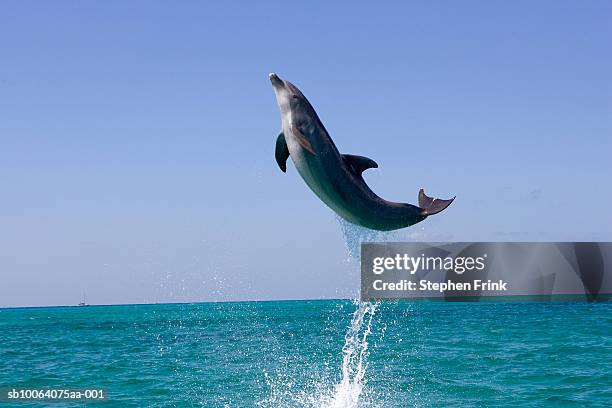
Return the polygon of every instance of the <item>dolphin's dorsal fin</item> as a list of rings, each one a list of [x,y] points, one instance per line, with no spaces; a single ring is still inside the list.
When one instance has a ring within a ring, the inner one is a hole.
[[[276,140],[275,155],[276,161],[283,172],[286,172],[286,162],[289,156],[289,151],[286,142],[285,137],[283,132],[281,131]]]
[[[373,160],[369,158],[357,155],[343,154],[342,158],[347,167],[355,174],[359,176],[366,170],[369,168],[378,168],[378,164]]]

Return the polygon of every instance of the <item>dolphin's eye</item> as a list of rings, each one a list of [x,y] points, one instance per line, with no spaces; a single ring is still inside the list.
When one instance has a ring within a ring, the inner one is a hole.
[[[294,99],[298,99],[298,95],[297,94],[293,94],[292,97]]]

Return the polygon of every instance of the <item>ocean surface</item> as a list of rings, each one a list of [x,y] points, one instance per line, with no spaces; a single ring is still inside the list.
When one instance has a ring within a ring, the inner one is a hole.
[[[0,387],[77,388],[105,388],[109,401],[92,403],[0,403],[4,406],[192,407],[358,407],[541,406],[612,407],[612,303],[487,303],[391,302],[379,304],[360,304],[349,301],[279,301],[253,302],[0,309]]]

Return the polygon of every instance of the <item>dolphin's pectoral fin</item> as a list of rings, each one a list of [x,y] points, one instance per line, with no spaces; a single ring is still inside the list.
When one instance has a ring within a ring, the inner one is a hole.
[[[286,172],[286,162],[289,156],[289,151],[286,142],[285,137],[283,132],[281,131],[276,140],[275,155],[276,161],[283,172]]]
[[[428,197],[425,193],[423,189],[420,189],[418,198],[419,206],[422,210],[421,214],[427,216],[436,214],[444,210],[454,201],[455,197],[451,198],[453,199],[445,200]]]
[[[316,154],[310,142],[307,138],[300,130],[297,126],[292,126],[292,133],[295,138],[302,147],[303,148],[308,151],[314,155],[316,155]]]
[[[356,175],[361,176],[362,172],[370,168],[378,168],[378,164],[373,160],[366,157],[354,155],[346,154],[342,154],[342,158],[348,168]]]

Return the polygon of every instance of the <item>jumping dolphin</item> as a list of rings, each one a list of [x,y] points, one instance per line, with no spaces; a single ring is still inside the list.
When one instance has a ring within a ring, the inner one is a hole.
[[[366,157],[340,153],[310,103],[297,87],[288,81],[282,80],[272,72],[269,77],[274,89],[281,116],[282,129],[276,141],[275,158],[281,170],[286,173],[286,160],[291,156],[297,170],[311,190],[328,206],[343,218],[352,223],[376,230],[387,231],[408,227],[444,210],[451,204],[454,199],[446,200],[429,198],[422,188],[419,192],[419,206],[403,203],[389,202],[376,195],[367,185],[362,177],[362,172],[369,168],[378,168],[378,163]]]

